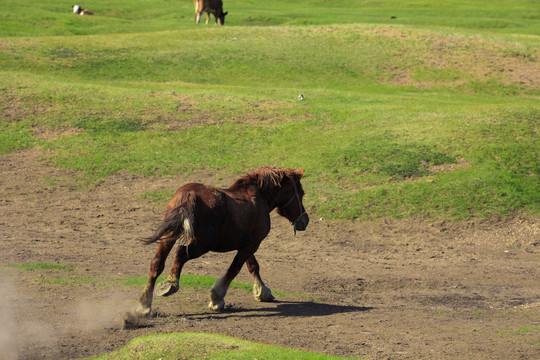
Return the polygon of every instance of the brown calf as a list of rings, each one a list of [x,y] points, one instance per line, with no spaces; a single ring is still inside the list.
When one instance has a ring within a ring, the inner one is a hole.
[[[216,24],[224,25],[225,20],[225,16],[229,12],[223,12],[223,5],[222,0],[194,0],[196,20],[196,23],[200,23],[200,19],[203,12],[206,12],[206,24],[210,23],[209,22],[209,14],[211,13],[214,15]]]

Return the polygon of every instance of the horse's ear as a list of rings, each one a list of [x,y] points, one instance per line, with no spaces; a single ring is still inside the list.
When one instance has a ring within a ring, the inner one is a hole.
[[[303,177],[304,173],[304,169],[302,168],[298,170],[297,169],[296,173],[299,177],[300,180]]]

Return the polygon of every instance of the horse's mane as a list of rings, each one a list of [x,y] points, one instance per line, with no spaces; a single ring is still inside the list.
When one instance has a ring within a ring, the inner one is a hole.
[[[267,191],[281,186],[283,180],[287,178],[292,180],[295,179],[301,179],[303,175],[303,170],[298,171],[295,169],[279,168],[267,166],[264,166],[247,173],[246,175],[236,180],[231,187],[250,184],[254,184],[262,190]]]

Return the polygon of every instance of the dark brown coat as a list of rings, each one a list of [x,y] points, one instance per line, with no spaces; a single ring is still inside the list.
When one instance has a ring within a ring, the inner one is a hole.
[[[237,254],[227,272],[212,286],[210,307],[215,310],[223,309],[225,295],[230,284],[245,263],[255,280],[254,291],[255,298],[260,301],[271,301],[273,297],[270,290],[264,284],[259,274],[259,266],[254,255],[262,241],[270,231],[270,212],[277,208],[278,214],[288,219],[294,226],[295,232],[305,230],[309,222],[309,218],[302,203],[304,193],[300,181],[303,175],[303,170],[285,169],[262,167],[238,179],[228,189],[221,189],[197,183],[187,184],[178,189],[166,209],[162,223],[153,236],[148,239],[146,243],[160,242],[150,266],[148,282],[140,298],[138,313],[145,315],[150,314],[154,288],[156,280],[163,270],[167,256],[178,239],[184,238],[179,244],[168,279],[159,284],[156,289],[156,296],[168,296],[178,291],[180,274],[183,266],[188,260],[194,259],[210,251],[219,252],[237,251]]]

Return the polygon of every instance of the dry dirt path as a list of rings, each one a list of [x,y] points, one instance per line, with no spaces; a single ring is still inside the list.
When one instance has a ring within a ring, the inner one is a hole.
[[[0,356],[9,359],[68,359],[92,356],[117,349],[133,338],[145,334],[189,331],[219,333],[253,341],[338,355],[361,357],[367,359],[540,359],[540,233],[538,219],[521,216],[489,222],[475,221],[451,223],[410,220],[367,223],[328,221],[313,216],[309,228],[295,237],[287,221],[273,214],[273,229],[257,253],[263,279],[271,288],[292,295],[278,296],[275,303],[257,303],[242,289],[231,289],[226,298],[226,312],[215,313],[207,309],[208,290],[183,289],[169,298],[158,298],[155,303],[160,315],[144,321],[133,329],[123,329],[122,315],[135,304],[141,288],[124,286],[118,278],[146,275],[154,247],[141,245],[137,239],[150,234],[158,223],[162,209],[139,197],[142,193],[163,189],[173,189],[188,181],[200,181],[220,186],[227,186],[232,179],[219,179],[210,174],[149,179],[123,174],[109,178],[90,190],[73,188],[70,174],[39,162],[39,153],[31,150],[0,158],[0,282],[3,290],[0,299]],[[208,254],[187,264],[184,273],[219,277],[234,257],[230,254]],[[7,266],[11,263],[59,263],[72,266],[72,270],[43,270],[27,271]],[[244,268],[236,280],[251,283],[251,277]]]

